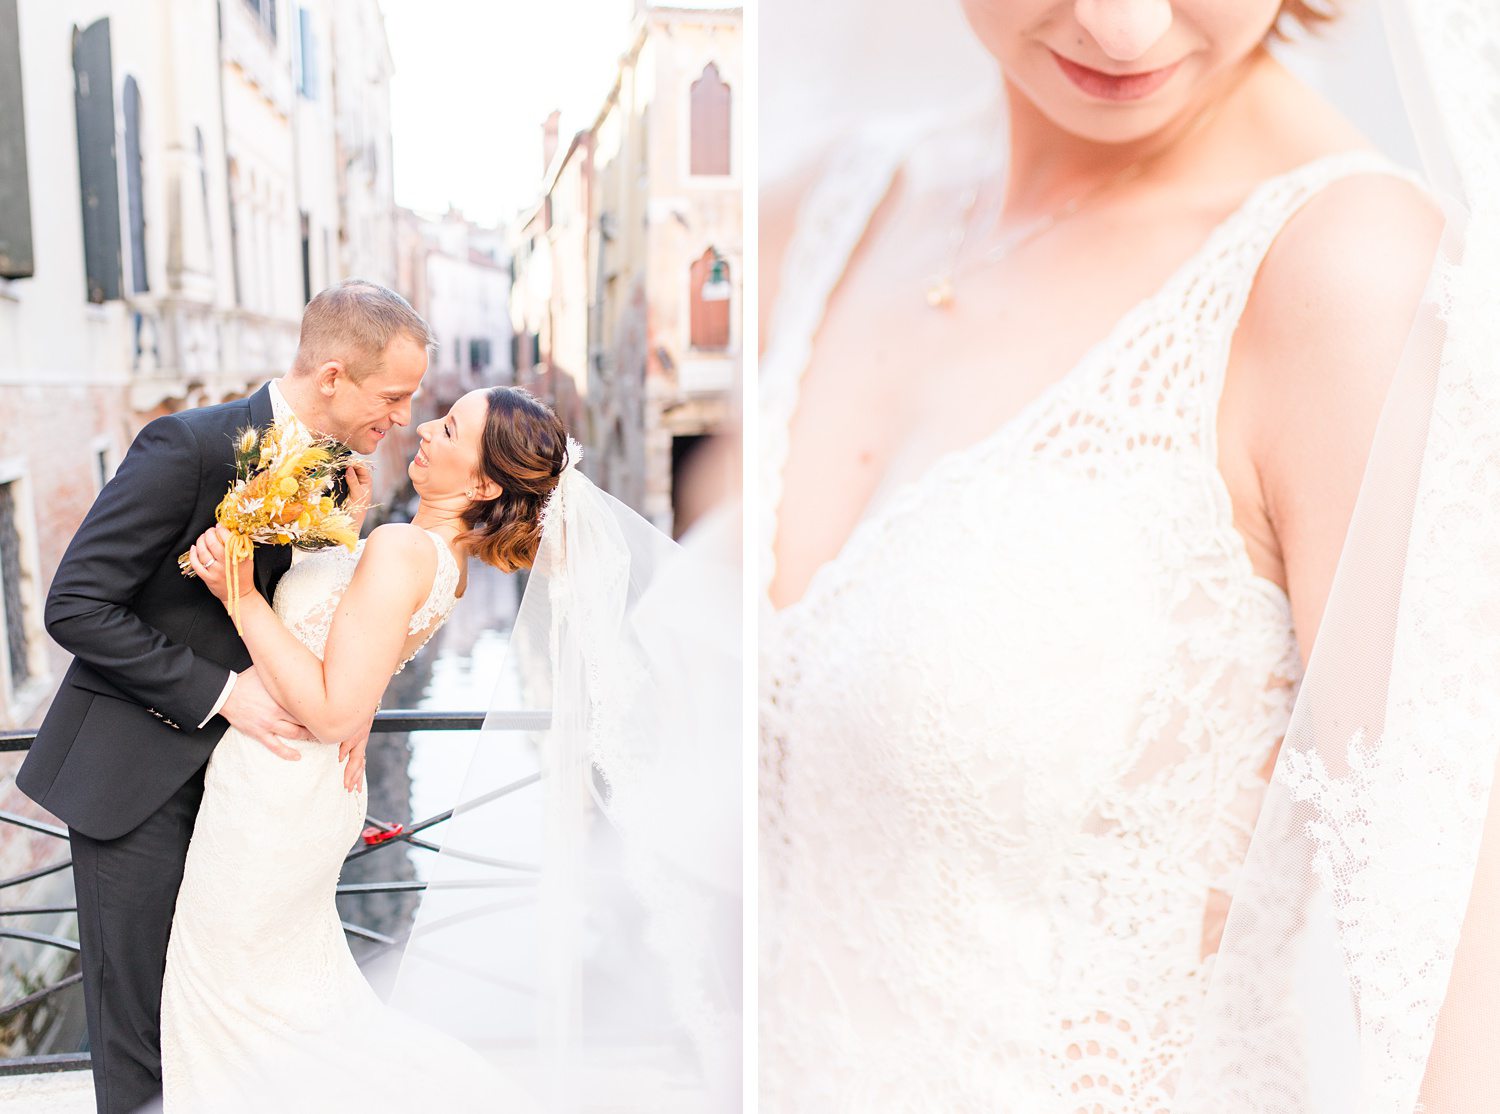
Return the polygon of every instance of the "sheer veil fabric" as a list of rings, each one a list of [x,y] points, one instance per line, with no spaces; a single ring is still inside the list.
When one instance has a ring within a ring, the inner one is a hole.
[[[576,465],[581,449],[570,441],[569,464],[546,508],[541,548],[527,581],[505,666],[438,855],[410,938],[401,952],[390,1003],[467,1042],[528,1088],[547,1112],[737,1110],[740,1085],[740,632],[736,520],[727,508],[715,513],[679,545],[590,481]]]
[[[1500,1109],[1500,1061],[1480,1038],[1500,1008],[1500,822],[1486,826],[1500,738],[1500,7],[1491,0],[1381,0],[1364,5],[1340,5],[1375,29],[1339,65],[1335,101],[1387,105],[1397,89],[1405,123],[1373,130],[1392,155],[1416,160],[1447,218],[1443,241],[1385,407],[1324,618],[1240,877],[1173,1109],[1181,1114],[1444,1113]],[[863,40],[890,48],[849,70],[870,80],[868,116],[892,111],[877,83],[889,71],[907,91],[920,89],[924,64],[931,89],[956,92],[943,66],[962,71],[974,53],[965,28],[945,11],[912,13],[924,50],[901,49],[904,4],[884,17],[844,0],[803,6],[775,0],[764,11],[763,58],[776,59],[777,26],[842,27],[841,51],[860,51]],[[836,118],[846,128],[860,123],[861,92],[822,75],[800,108],[806,119]],[[761,116],[768,142],[778,143],[775,84],[795,81],[800,68],[782,58],[764,66],[772,111]],[[784,151],[763,158],[763,166],[795,161]],[[1318,84],[1319,66],[1296,67]],[[787,147],[815,145],[802,135]]]
[[[1450,1112],[1500,1108],[1500,1076],[1493,1058],[1466,1047],[1497,1006],[1496,940],[1500,927],[1485,880],[1500,866],[1495,849],[1482,845],[1500,734],[1500,341],[1500,10],[1483,0],[1383,0],[1387,38],[1427,177],[1448,218],[1442,245],[1383,414],[1324,619],[1230,912],[1202,1019],[1179,1089],[1179,1110]]]

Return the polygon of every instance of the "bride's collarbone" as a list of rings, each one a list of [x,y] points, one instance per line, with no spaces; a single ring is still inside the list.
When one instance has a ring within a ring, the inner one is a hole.
[[[803,375],[802,392],[810,396],[825,382],[836,390],[886,391],[908,387],[927,391],[939,386],[983,387],[997,380],[1022,390],[1062,376],[1129,311],[1155,295],[1204,243],[1220,214],[1217,207],[1168,221],[1160,216],[1102,236],[1091,226],[1054,230],[1045,243],[1036,243],[1006,259],[978,260],[958,269],[953,304],[937,310],[926,304],[927,282],[949,263],[932,245],[914,241],[903,246],[895,229],[862,251],[830,298]]]

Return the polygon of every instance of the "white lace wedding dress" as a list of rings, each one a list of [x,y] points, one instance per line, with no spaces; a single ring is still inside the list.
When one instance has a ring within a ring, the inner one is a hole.
[[[287,762],[231,727],[213,751],[174,916],[167,957],[161,1016],[164,1104],[167,1114],[195,1114],[236,1109],[334,1110],[440,1108],[446,1111],[512,1112],[530,1110],[530,1104],[469,1048],[383,1006],[361,973],[347,945],[335,903],[335,888],[345,855],[363,831],[367,793],[345,791],[337,747],[315,742],[292,742],[302,759]],[[358,556],[337,547],[303,558],[282,577],[275,594],[274,610],[300,642],[321,657],[339,601],[352,580]],[[434,634],[455,605],[459,570],[447,543],[430,532],[439,554],[430,594],[411,620],[409,635]]]
[[[1301,667],[1285,593],[1253,572],[1217,465],[1215,419],[1232,336],[1262,259],[1286,221],[1324,185],[1354,173],[1401,173],[1372,153],[1326,157],[1260,185],[1156,293],[1134,307],[1074,368],[1015,418],[975,445],[954,450],[872,509],[797,602],[776,613],[762,600],[761,1109],[770,1114],[821,1111],[1154,1114],[1166,1111],[1212,963],[1200,958],[1210,894],[1232,892],[1264,787],[1261,772],[1288,723]],[[907,148],[896,142],[858,147],[808,195],[791,248],[763,371],[762,589],[769,585],[789,425],[824,306]]]

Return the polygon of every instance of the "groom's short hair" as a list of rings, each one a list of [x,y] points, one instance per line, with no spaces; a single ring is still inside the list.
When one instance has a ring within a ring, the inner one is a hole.
[[[313,298],[304,311],[294,369],[298,373],[310,373],[330,359],[342,360],[351,378],[358,382],[381,368],[386,348],[396,337],[405,336],[432,353],[437,344],[426,321],[398,293],[368,280],[349,278],[323,290]]]

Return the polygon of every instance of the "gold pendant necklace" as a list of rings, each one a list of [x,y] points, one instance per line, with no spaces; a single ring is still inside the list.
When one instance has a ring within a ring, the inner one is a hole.
[[[1159,147],[1145,153],[1113,174],[1071,198],[1057,209],[1003,234],[998,244],[983,254],[983,262],[990,263],[1000,261],[1074,215],[1103,194],[1140,176],[1154,163],[1202,129],[1214,113],[1215,104],[1211,101],[1180,134],[1170,138]],[[946,268],[929,278],[925,291],[925,301],[930,309],[945,310],[955,303],[957,280],[974,226],[984,183],[991,175],[990,169],[984,168],[965,199],[959,231]],[[1003,203],[1004,189],[999,199]]]
[[[1057,209],[1002,235],[999,243],[984,254],[984,262],[998,262],[1081,210],[1087,203],[1106,191],[1142,174],[1152,154],[1142,157],[1104,180],[1070,199]],[[973,192],[976,199],[966,204],[960,237],[946,268],[929,280],[926,295],[927,306],[934,309],[946,309],[955,302],[956,282],[974,222],[973,217],[977,207],[977,189]]]
[[[985,262],[997,262],[1044,233],[1079,207],[1071,203],[1053,213],[1047,214],[1003,235],[997,245],[984,254]],[[936,309],[946,308],[954,302],[957,274],[962,258],[962,248],[954,252],[949,267],[929,280],[926,297],[928,307]],[[966,226],[970,223],[966,217]]]

